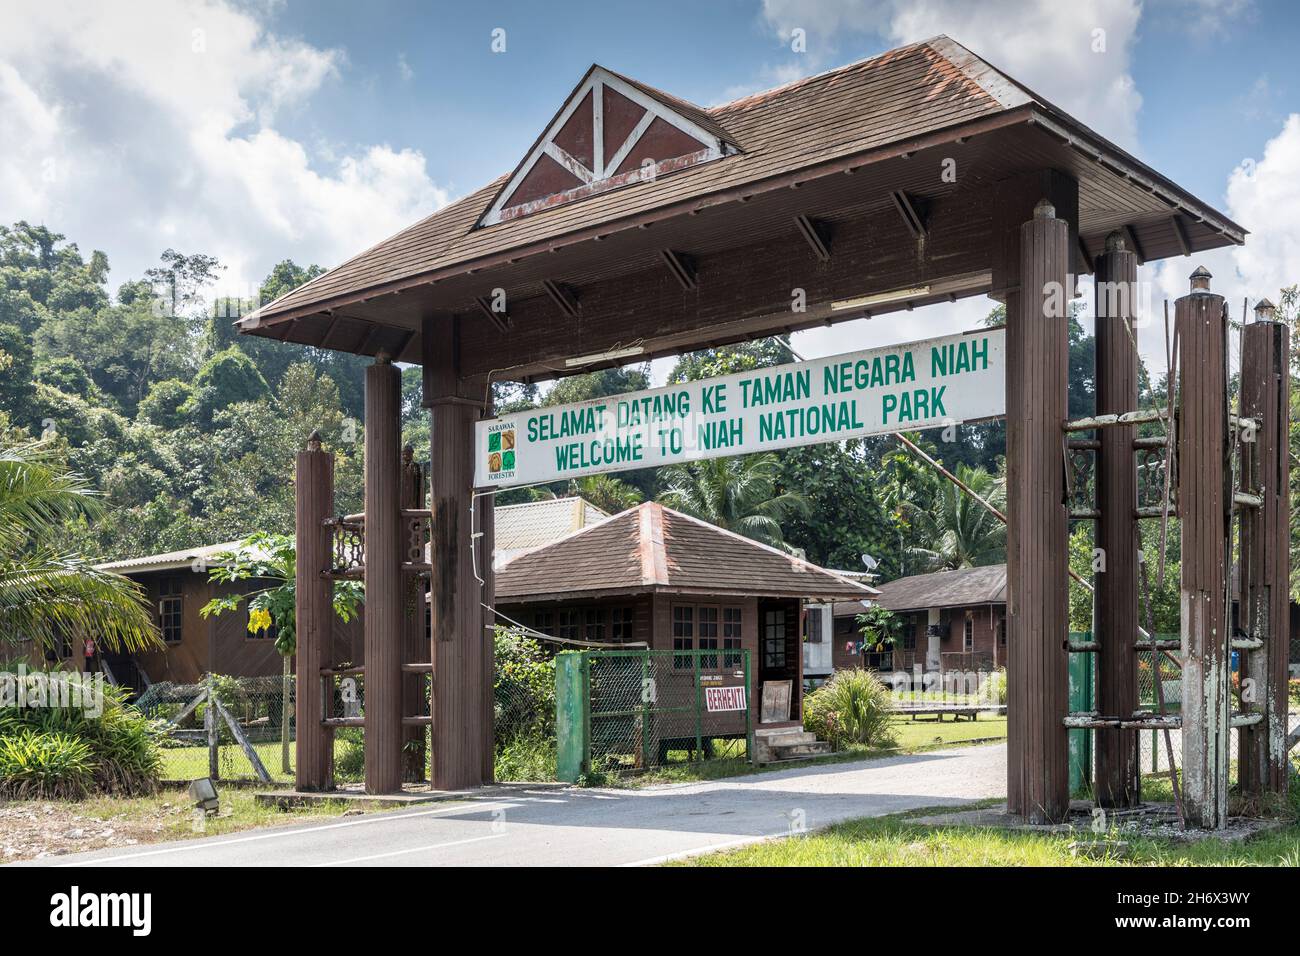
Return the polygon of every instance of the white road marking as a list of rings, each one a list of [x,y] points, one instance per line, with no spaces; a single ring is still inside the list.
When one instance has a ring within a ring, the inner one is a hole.
[[[438,809],[391,816],[376,816],[343,822],[268,833],[260,833],[248,836],[208,842],[190,841],[174,847],[122,854],[90,860],[61,863],[58,867],[71,867],[92,866],[128,859],[134,859],[239,844],[370,824],[397,821],[439,815],[468,809],[466,802]],[[495,802],[486,805],[482,812],[488,812],[493,806],[510,806],[510,803]]]
[[[350,865],[362,862],[433,850],[440,848],[468,844],[503,837],[507,835],[506,833],[497,833],[479,837],[470,838],[389,852],[321,863],[312,864],[313,868]]]

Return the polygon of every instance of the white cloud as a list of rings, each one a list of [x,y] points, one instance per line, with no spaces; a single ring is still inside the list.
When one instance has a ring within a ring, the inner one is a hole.
[[[69,0],[46,0],[0,11],[0,206],[7,222],[21,218],[46,223],[86,248],[108,251],[116,282],[138,275],[167,246],[216,255],[229,266],[220,291],[246,295],[280,258],[331,265],[444,205],[448,195],[430,180],[421,153],[380,144],[346,148],[303,145],[276,129],[277,118],[317,97],[347,66],[345,54],[270,33],[254,10],[223,0],[199,0],[80,3]]]

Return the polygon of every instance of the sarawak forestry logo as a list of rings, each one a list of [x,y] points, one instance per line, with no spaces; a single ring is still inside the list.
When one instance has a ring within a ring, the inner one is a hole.
[[[488,434],[488,470],[492,477],[507,476],[514,473],[516,466],[516,433],[513,425],[500,425]]]

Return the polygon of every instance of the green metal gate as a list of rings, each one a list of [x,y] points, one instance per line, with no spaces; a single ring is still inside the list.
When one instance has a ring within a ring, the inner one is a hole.
[[[697,650],[592,650],[561,653],[556,661],[558,778],[572,782],[584,775],[635,772],[688,760],[721,759],[747,759],[752,750],[752,714],[750,652],[739,647]]]

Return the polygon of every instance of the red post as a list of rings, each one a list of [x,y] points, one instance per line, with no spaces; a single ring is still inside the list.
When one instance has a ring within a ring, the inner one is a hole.
[[[1258,799],[1268,792],[1285,796],[1289,775],[1286,742],[1288,733],[1289,573],[1289,406],[1290,402],[1289,333],[1286,324],[1273,321],[1275,310],[1269,300],[1262,300],[1255,309],[1256,321],[1244,329],[1241,383],[1241,414],[1258,422],[1257,430],[1241,433],[1242,489],[1263,499],[1260,508],[1242,508],[1242,579],[1240,621],[1248,637],[1262,640],[1262,647],[1242,652],[1241,680],[1243,711],[1262,714],[1262,722],[1241,728],[1238,777],[1243,792]]]
[[[323,523],[333,512],[333,457],[321,449],[320,435],[314,431],[307,442],[306,450],[297,454],[295,487],[296,509],[296,556],[295,604],[296,626],[296,693],[295,786],[301,791],[319,791],[333,789],[332,762],[333,734],[322,722],[325,712],[320,669],[333,663],[325,658],[332,645],[332,582],[323,576],[330,565],[331,535]]]
[[[1230,549],[1228,520],[1232,506],[1228,437],[1227,316],[1223,297],[1209,292],[1209,272],[1199,267],[1192,275],[1192,293],[1175,301],[1175,325],[1180,340],[1178,446],[1178,510],[1181,532],[1181,637],[1185,655],[1182,668],[1182,771],[1187,824],[1216,829],[1226,826],[1230,705],[1227,569]]]
[[[365,372],[365,576],[366,604],[364,618],[365,667],[364,678],[365,734],[365,788],[367,793],[389,793],[402,789],[402,645],[403,611],[401,519],[400,424],[400,374],[382,353]]]
[[[1097,462],[1097,498],[1100,512],[1096,543],[1104,563],[1098,575],[1094,599],[1100,651],[1097,663],[1097,707],[1103,715],[1128,717],[1138,708],[1135,645],[1138,629],[1138,545],[1136,469],[1133,443],[1135,427],[1100,428]],[[1105,251],[1095,263],[1096,321],[1096,372],[1097,415],[1133,412],[1138,406],[1138,357],[1134,327],[1137,254],[1125,248],[1123,236],[1116,231],[1107,237]],[[1095,787],[1098,802],[1104,807],[1133,807],[1137,800],[1137,766],[1133,732],[1112,730],[1095,733],[1096,772]]]

